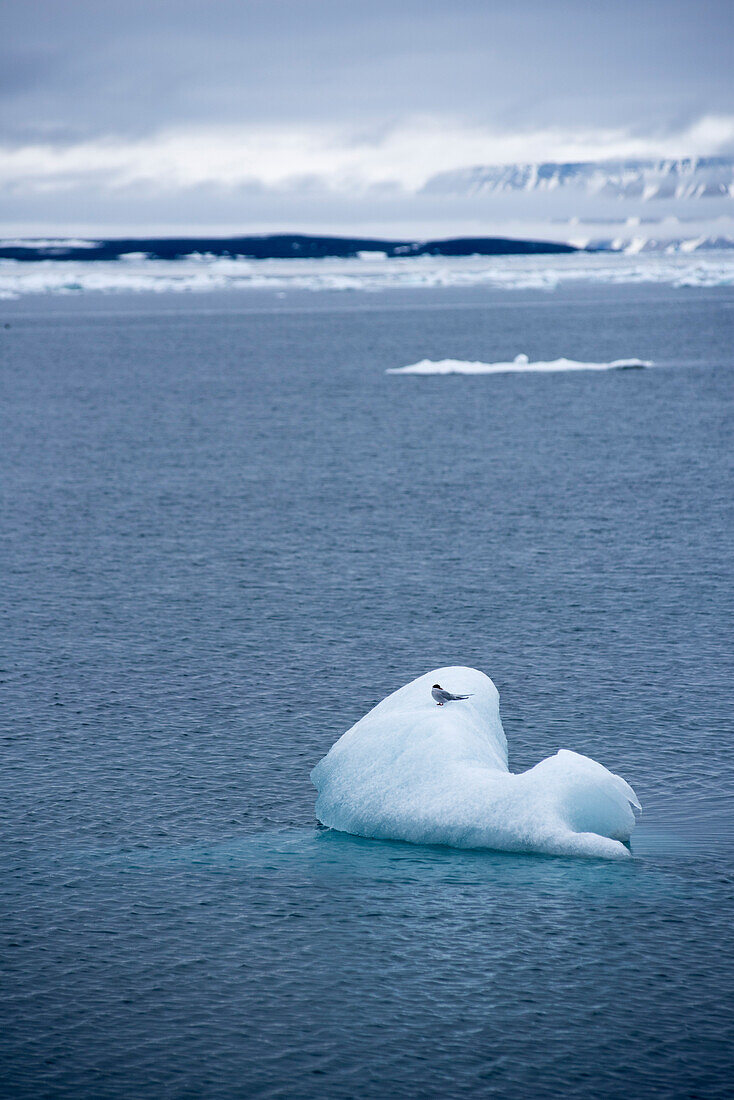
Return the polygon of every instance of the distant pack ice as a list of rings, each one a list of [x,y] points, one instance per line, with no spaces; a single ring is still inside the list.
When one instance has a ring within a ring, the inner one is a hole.
[[[493,849],[567,856],[629,858],[628,842],[635,823],[634,809],[641,807],[629,783],[589,758],[564,749],[521,774],[512,774],[508,768],[507,743],[499,713],[499,694],[492,680],[479,670],[458,666],[433,670],[391,694],[346,732],[310,774],[317,791],[316,816],[322,824],[340,831],[373,838],[474,849]],[[437,707],[430,694],[435,682],[455,694],[471,694],[471,698]]]

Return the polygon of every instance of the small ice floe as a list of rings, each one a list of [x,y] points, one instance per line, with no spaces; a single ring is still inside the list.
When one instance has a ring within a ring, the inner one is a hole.
[[[578,361],[565,358],[549,361],[530,361],[526,354],[518,354],[512,362],[496,362],[492,363],[449,359],[434,361],[426,359],[411,365],[399,368],[389,368],[385,373],[392,374],[436,375],[461,374],[469,375],[511,373],[582,371],[600,371],[647,368],[653,366],[653,361],[631,358],[599,363]]]
[[[316,816],[323,825],[359,836],[465,848],[623,859],[631,854],[626,846],[635,823],[634,809],[641,809],[635,794],[626,781],[592,759],[564,749],[519,775],[508,770],[507,743],[500,718],[498,690],[481,671],[461,666],[440,668],[422,676],[388,696],[341,737],[310,774],[317,791]],[[435,684],[462,698],[437,707],[431,692]]]

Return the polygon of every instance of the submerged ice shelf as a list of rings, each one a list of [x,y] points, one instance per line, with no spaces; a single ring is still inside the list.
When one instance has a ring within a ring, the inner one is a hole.
[[[582,371],[600,371],[647,368],[653,366],[652,361],[636,359],[621,359],[601,363],[577,361],[565,358],[549,361],[530,361],[526,354],[518,354],[513,361],[488,363],[479,361],[467,361],[450,359],[435,361],[426,359],[414,364],[400,368],[389,368],[386,373],[393,374],[436,375],[459,374],[475,375],[482,374]]]
[[[458,666],[437,669],[420,677],[391,694],[346,732],[312,771],[311,778],[318,792],[315,815],[322,824],[340,831],[385,840],[573,856],[627,858],[629,840],[640,805],[629,783],[589,758],[564,749],[519,775],[508,770],[507,744],[499,713],[499,693],[490,678],[475,669]],[[430,695],[434,682],[455,693],[471,694],[470,699],[437,707]]]

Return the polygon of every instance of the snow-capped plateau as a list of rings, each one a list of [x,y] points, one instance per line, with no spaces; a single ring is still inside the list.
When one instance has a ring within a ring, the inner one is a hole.
[[[685,157],[685,158],[606,160],[602,161],[522,163],[506,165],[475,166],[445,172],[432,176],[424,186],[424,192],[445,195],[467,195],[527,192],[550,192],[569,188],[598,197],[642,200],[728,198],[734,197],[734,157]]]

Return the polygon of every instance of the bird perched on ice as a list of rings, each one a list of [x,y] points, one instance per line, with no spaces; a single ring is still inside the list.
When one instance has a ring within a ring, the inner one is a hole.
[[[441,688],[439,684],[434,684],[431,693],[438,706],[443,706],[445,702],[463,700],[469,698],[470,695],[453,694]]]

